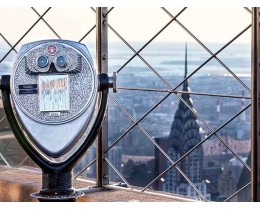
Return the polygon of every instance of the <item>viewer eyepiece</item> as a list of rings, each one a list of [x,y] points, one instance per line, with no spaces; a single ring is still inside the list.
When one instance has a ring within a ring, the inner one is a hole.
[[[66,60],[64,56],[59,56],[57,59],[57,66],[59,66],[61,68],[66,67]]]
[[[37,65],[41,68],[45,68],[48,64],[48,61],[47,57],[43,56],[40,56],[37,61]]]

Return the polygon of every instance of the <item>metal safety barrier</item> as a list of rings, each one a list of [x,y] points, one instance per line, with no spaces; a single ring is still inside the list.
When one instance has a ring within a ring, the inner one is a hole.
[[[119,85],[118,90],[123,91],[141,92],[146,94],[155,93],[161,94],[160,100],[151,107],[137,119],[129,111],[120,101],[115,94],[109,94],[110,103],[128,119],[131,124],[128,128],[124,129],[117,138],[109,141],[109,121],[110,107],[108,107],[107,114],[100,134],[93,147],[96,151],[96,157],[83,164],[79,171],[78,170],[73,179],[84,178],[84,173],[92,167],[96,170],[96,175],[95,180],[97,186],[102,187],[122,186],[126,189],[142,192],[149,192],[154,189],[154,185],[164,177],[172,170],[175,170],[179,177],[192,188],[195,193],[193,197],[200,200],[210,201],[194,182],[179,164],[200,148],[213,137],[227,149],[228,153],[232,154],[239,162],[243,166],[245,173],[251,173],[252,181],[245,184],[225,198],[224,201],[229,201],[245,190],[251,188],[251,201],[260,201],[258,182],[257,178],[259,173],[258,160],[259,146],[257,142],[259,132],[258,127],[259,119],[254,116],[259,116],[258,109],[258,86],[259,54],[259,9],[255,8],[251,9],[247,8],[241,9],[241,15],[246,16],[252,16],[252,22],[246,26],[241,28],[240,32],[238,33],[221,46],[218,50],[211,50],[209,46],[201,40],[179,19],[190,10],[186,7],[181,9],[175,15],[166,8],[161,8],[162,14],[167,15],[169,19],[156,33],[137,50],[131,43],[125,39],[109,20],[109,16],[113,14],[115,15],[120,8],[111,8],[99,7],[90,9],[96,17],[96,24],[91,27],[80,39],[75,41],[83,42],[85,38],[96,31],[96,58],[97,68],[100,73],[109,73],[109,55],[110,51],[109,38],[110,33],[117,37],[120,41],[133,54],[121,65],[112,71],[117,71],[118,77],[126,71],[126,67],[135,59],[139,59],[145,67],[157,77],[164,88],[148,88],[135,86],[127,87]],[[208,135],[198,143],[187,150],[182,155],[175,158],[161,146],[154,136],[149,133],[142,123],[151,113],[168,100],[171,96],[175,96],[179,103],[186,107],[199,122],[208,131]],[[149,63],[146,58],[142,53],[150,45],[155,42],[156,38],[168,29],[173,24],[178,25],[184,32],[188,36],[203,49],[210,56],[205,59],[183,79],[176,86],[169,83],[156,67]],[[110,158],[111,152],[135,128],[140,131],[167,162],[167,167],[154,176],[145,186],[134,186],[128,180]],[[199,72],[211,61],[216,62],[247,91],[247,95],[240,95],[224,94],[201,92],[195,91],[179,90],[183,85],[187,84],[188,80],[194,79],[194,75]],[[192,105],[183,98],[186,96],[213,97],[229,99],[252,100],[252,106],[250,102],[241,109],[234,115],[223,122],[216,128],[209,124],[200,113],[195,110]],[[252,89],[218,56],[251,28],[253,33],[252,46],[253,51],[252,60]],[[251,137],[252,145],[251,149],[252,161],[251,165],[243,159],[219,132],[245,111],[251,109],[252,115],[252,135]],[[21,37],[13,44],[7,38],[0,29],[0,37],[10,48],[0,59],[0,64],[4,62],[10,53],[17,53],[16,48],[39,22],[44,23],[55,36],[60,40],[64,37],[56,31],[46,19],[46,15],[52,11],[52,8],[48,8],[41,15],[35,8],[31,8],[32,12],[38,16],[35,21]],[[110,179],[110,168],[120,178],[123,183],[115,184]],[[29,158],[25,157],[15,166],[18,167],[25,165]],[[0,157],[8,167],[12,166],[0,151]],[[6,118],[3,115],[0,123]]]

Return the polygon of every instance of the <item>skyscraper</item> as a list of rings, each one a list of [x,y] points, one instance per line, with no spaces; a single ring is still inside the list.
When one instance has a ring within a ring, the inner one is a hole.
[[[190,91],[187,79],[183,84],[183,87],[181,97],[184,101],[180,100],[180,101],[173,120],[170,131],[169,136],[155,139],[160,147],[164,150],[173,161],[176,161],[201,141],[201,137],[199,131],[200,126],[197,121],[197,116],[185,105],[188,104],[194,111],[192,100],[189,93],[185,93]],[[192,182],[206,194],[205,189],[207,185],[202,182],[203,162],[203,149],[201,145],[192,152],[180,161],[177,165],[184,173],[189,179]],[[192,196],[196,196],[196,192],[192,194],[191,190],[190,185],[187,181],[175,168],[166,173],[164,177],[160,181],[156,183],[155,188],[159,190],[163,190],[169,192]],[[155,173],[158,175],[167,168],[172,165],[160,151],[156,151],[155,158],[156,162]],[[184,80],[187,76],[187,43],[185,49],[185,71]]]

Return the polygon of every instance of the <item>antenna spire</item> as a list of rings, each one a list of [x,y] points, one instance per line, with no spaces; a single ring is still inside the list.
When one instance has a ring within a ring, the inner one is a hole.
[[[187,70],[188,66],[187,59],[187,43],[185,43],[185,66],[184,79],[187,77]],[[183,89],[184,91],[188,91],[188,80],[185,80],[184,84],[183,82]]]
[[[185,69],[184,80],[187,76],[187,41],[185,44]]]

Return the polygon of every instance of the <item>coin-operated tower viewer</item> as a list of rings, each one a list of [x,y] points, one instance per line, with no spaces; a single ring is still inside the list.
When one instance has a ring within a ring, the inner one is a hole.
[[[107,104],[108,89],[112,87],[115,91],[116,87],[116,76],[110,77],[106,74],[98,74],[94,67],[93,60],[86,46],[80,43],[62,40],[47,40],[30,43],[22,46],[15,61],[11,76],[7,75],[3,75],[1,79],[1,87],[3,103],[7,118],[18,142],[35,163],[42,169],[42,187],[40,192],[31,194],[41,201],[75,201],[77,197],[82,196],[82,192],[75,191],[72,185],[72,169],[91,145],[95,139],[99,131],[105,112]]]

